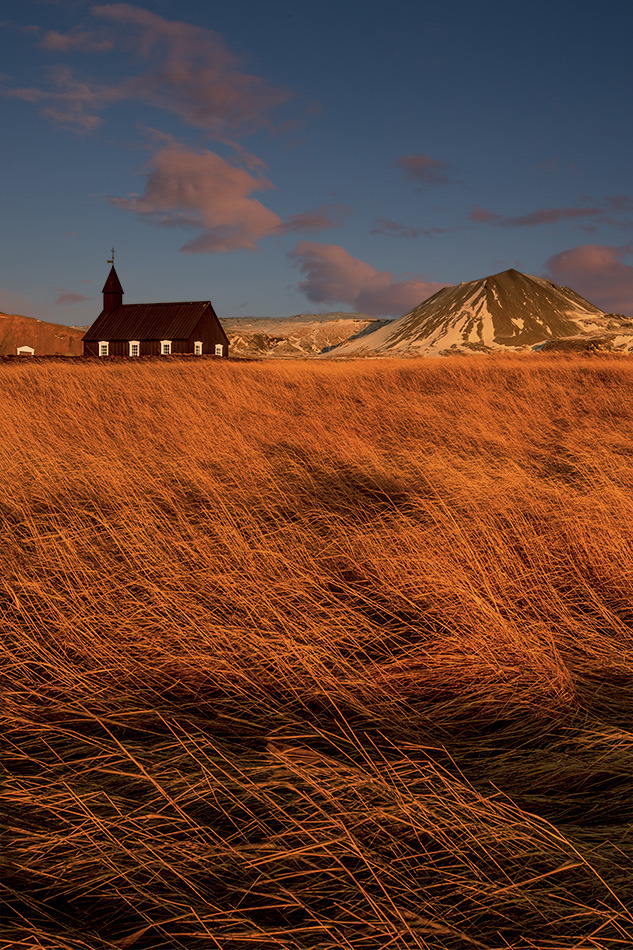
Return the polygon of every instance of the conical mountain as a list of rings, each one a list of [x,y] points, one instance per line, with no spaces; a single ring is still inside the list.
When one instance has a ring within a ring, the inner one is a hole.
[[[334,356],[373,355],[430,355],[466,351],[487,351],[509,348],[530,348],[548,341],[574,337],[595,337],[606,334],[614,340],[619,334],[624,338],[620,348],[629,349],[633,344],[633,322],[619,315],[607,314],[572,290],[542,278],[530,276],[511,269],[488,277],[444,288],[403,316],[360,338],[347,341],[328,355]]]

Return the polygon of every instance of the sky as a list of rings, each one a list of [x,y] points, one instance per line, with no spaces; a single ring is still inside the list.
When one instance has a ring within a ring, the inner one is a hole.
[[[633,4],[622,2],[483,0],[321,0],[320,4],[280,0],[145,0],[141,3],[92,3],[81,0],[25,0],[0,5],[1,215],[0,310],[70,325],[89,325],[100,312],[111,247],[127,303],[210,299],[219,317],[278,316],[339,310],[397,318],[443,287],[513,268],[571,287],[604,310],[633,316],[633,56]]]

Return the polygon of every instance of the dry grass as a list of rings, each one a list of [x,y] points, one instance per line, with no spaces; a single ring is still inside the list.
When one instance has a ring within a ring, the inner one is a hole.
[[[615,950],[633,945],[632,735],[633,601],[633,361],[619,358],[529,357],[342,364],[11,364],[0,369],[1,618],[6,638],[6,947],[30,949],[258,948]]]

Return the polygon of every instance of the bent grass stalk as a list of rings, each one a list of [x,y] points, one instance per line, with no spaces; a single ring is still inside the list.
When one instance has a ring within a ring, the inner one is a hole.
[[[611,950],[633,944],[632,737],[633,520],[629,503],[633,475],[633,362],[623,357],[534,356],[345,363],[6,364],[0,379],[1,617],[6,647],[5,697],[7,850],[5,933],[10,947],[82,948],[392,948]]]

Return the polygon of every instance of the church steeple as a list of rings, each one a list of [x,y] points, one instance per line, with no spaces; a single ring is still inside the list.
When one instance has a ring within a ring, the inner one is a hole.
[[[104,296],[103,303],[103,307],[104,311],[111,312],[122,305],[123,290],[117,274],[114,267],[114,249],[112,249],[112,258],[107,262],[112,264],[111,269],[102,291]]]

